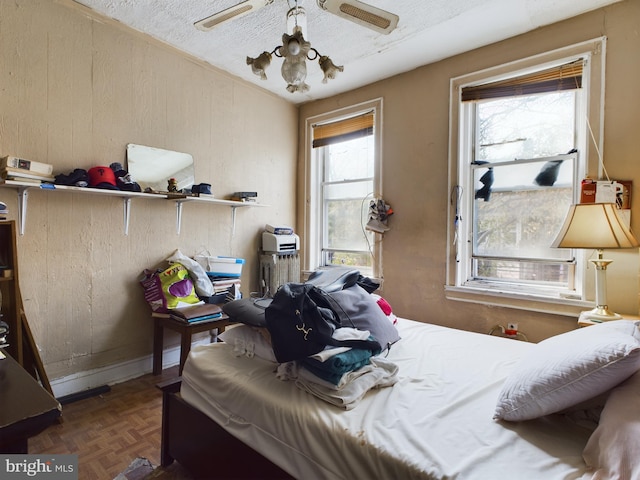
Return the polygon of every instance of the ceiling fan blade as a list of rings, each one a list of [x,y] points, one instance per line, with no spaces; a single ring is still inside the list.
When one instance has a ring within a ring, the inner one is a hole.
[[[346,19],[384,34],[388,34],[395,29],[399,20],[398,16],[392,13],[367,4],[357,0],[317,0],[317,3],[320,8]]]
[[[275,0],[245,0],[234,6],[228,8],[198,21],[194,23],[194,26],[200,30],[204,31],[208,31],[221,24],[224,22],[237,18],[256,11],[272,3]]]

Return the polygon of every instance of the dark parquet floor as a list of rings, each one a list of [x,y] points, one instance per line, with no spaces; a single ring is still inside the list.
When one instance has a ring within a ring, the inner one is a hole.
[[[177,376],[178,370],[177,366],[165,370],[161,375],[155,376],[149,374],[111,387],[111,391],[106,393],[67,404],[63,406],[62,421],[54,424],[43,432],[29,440],[29,453],[38,454],[78,454],[79,480],[107,480],[112,479],[125,469],[137,457],[145,457],[154,465],[160,465],[161,417],[161,408],[162,400],[161,391],[156,388],[156,384]]]

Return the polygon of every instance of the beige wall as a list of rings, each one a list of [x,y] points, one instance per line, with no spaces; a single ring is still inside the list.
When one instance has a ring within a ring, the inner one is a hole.
[[[399,315],[423,321],[486,332],[496,324],[515,320],[530,339],[537,341],[549,335],[575,328],[577,318],[535,313],[447,300],[444,293],[446,250],[447,209],[450,196],[447,183],[449,84],[451,78],[605,35],[608,39],[606,74],[605,137],[605,162],[610,178],[633,180],[636,186],[632,206],[633,214],[632,225],[640,233],[640,164],[637,159],[638,117],[640,98],[637,93],[637,80],[640,76],[640,0],[631,0],[471,52],[438,62],[346,94],[301,106],[299,130],[299,191],[303,192],[304,139],[304,121],[308,117],[379,97],[384,98],[383,153],[383,196],[396,212],[390,220],[391,231],[385,233],[383,242],[384,294]],[[616,253],[614,262],[609,268],[609,305],[618,312],[638,313],[638,251]],[[305,198],[298,196],[298,224],[301,225]],[[586,275],[594,275],[590,268]]]
[[[0,152],[54,164],[55,174],[125,160],[126,143],[136,143],[191,153],[195,159],[196,181],[212,183],[213,193],[220,197],[238,190],[256,190],[260,201],[271,207],[238,209],[235,237],[231,239],[231,209],[191,204],[184,206],[181,235],[176,235],[174,202],[133,200],[129,236],[124,236],[122,199],[66,193],[30,192],[26,234],[18,239],[20,282],[27,315],[50,379],[145,356],[151,352],[151,321],[137,281],[143,269],[157,265],[177,248],[189,256],[206,249],[212,253],[247,258],[242,280],[244,293],[257,289],[259,237],[265,222],[294,224],[297,108],[280,99],[108,21],[92,19],[83,9],[46,0],[0,1]],[[17,192],[2,188],[0,200],[8,204],[12,220],[17,218]],[[167,334],[167,345],[177,343],[177,337]]]
[[[219,197],[237,190],[256,190],[267,208],[239,209],[235,237],[231,239],[231,213],[228,208],[197,205],[185,205],[181,235],[175,232],[175,209],[171,203],[134,199],[129,236],[124,236],[121,199],[66,193],[30,192],[26,234],[18,239],[21,288],[28,318],[51,379],[144,356],[151,352],[151,322],[137,281],[143,268],[154,266],[178,248],[189,256],[207,248],[211,253],[244,257],[248,261],[243,274],[243,293],[257,288],[258,236],[265,222],[292,224],[300,225],[305,196],[296,196],[296,185],[302,193],[304,149],[297,141],[306,117],[379,97],[384,97],[384,195],[396,212],[384,240],[384,293],[400,316],[480,331],[515,318],[533,341],[575,327],[575,319],[448,301],[444,296],[448,188],[447,183],[448,101],[449,78],[603,35],[608,36],[605,142],[605,159],[610,177],[640,181],[636,143],[640,98],[633,92],[640,74],[640,0],[627,1],[532,33],[433,64],[347,94],[302,106],[300,120],[295,106],[109,21],[92,18],[83,9],[47,0],[19,0],[0,3],[0,152],[53,163],[56,173],[124,160],[126,143],[137,143],[191,153],[196,161],[196,182],[210,182]],[[637,254],[617,253],[608,273],[610,305],[619,312],[637,312]],[[17,196],[14,190],[0,189],[0,200],[8,204],[13,219],[17,218]],[[633,195],[633,212],[640,212],[640,195]],[[634,213],[633,226],[640,232],[639,213]],[[177,339],[169,334],[166,344],[175,344]]]

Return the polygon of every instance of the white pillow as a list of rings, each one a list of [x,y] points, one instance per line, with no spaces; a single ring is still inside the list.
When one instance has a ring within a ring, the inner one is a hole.
[[[271,362],[277,363],[273,349],[270,343],[259,330],[258,328],[243,324],[227,327],[224,332],[219,335],[220,339],[233,347],[234,356],[246,356],[250,358],[255,356]]]
[[[526,420],[557,412],[594,397],[614,387],[629,377],[640,368],[640,333],[637,328],[640,323],[627,320],[617,320],[582,328],[550,338],[539,343],[524,357],[518,363],[506,380],[499,396],[494,416],[495,419],[514,421]]]
[[[635,479],[640,478],[640,464],[637,460],[640,456],[640,372],[637,372],[627,380],[612,390],[600,417],[599,425],[591,436],[583,452],[583,457],[587,465],[593,469],[594,479]]]

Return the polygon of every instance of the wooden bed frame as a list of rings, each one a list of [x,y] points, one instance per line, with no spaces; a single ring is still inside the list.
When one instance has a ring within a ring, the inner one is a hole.
[[[161,462],[162,467],[170,466],[174,460],[183,466],[198,479],[213,478],[292,479],[292,477],[253,449],[230,434],[206,415],[185,402],[180,395],[181,377],[156,385],[163,392],[162,415]]]

